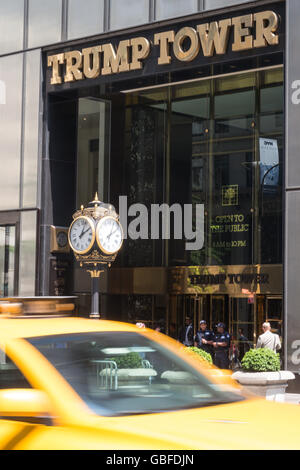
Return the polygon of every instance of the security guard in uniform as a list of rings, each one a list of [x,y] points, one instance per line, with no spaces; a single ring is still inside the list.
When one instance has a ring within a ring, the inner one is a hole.
[[[200,323],[200,328],[197,332],[194,339],[194,346],[195,346],[203,350],[208,353],[213,357],[213,349],[214,333],[210,330],[207,328],[207,324],[205,320],[201,320]]]
[[[215,353],[214,364],[218,367],[222,369],[229,369],[229,361],[230,337],[229,333],[225,331],[225,327],[224,323],[217,323],[217,332],[214,339],[213,345]]]

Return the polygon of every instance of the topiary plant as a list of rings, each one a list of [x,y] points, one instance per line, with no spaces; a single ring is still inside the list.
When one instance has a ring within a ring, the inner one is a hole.
[[[274,372],[280,370],[280,358],[278,354],[269,349],[265,348],[260,348],[258,349],[250,349],[244,356],[241,362],[242,368],[244,371],[251,372]]]
[[[203,350],[199,348],[195,347],[187,347],[183,349],[189,353],[191,352],[197,355],[200,360],[204,360],[211,364],[212,364],[212,358],[210,354]]]
[[[112,357],[111,360],[116,362],[118,369],[130,369],[141,368],[142,366],[142,360],[140,355],[136,352],[130,352],[130,353],[123,355]]]

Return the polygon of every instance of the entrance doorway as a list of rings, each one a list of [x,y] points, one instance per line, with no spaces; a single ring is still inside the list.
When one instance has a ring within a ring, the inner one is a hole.
[[[249,346],[253,347],[256,341],[256,302],[254,295],[250,297],[230,297],[229,302],[229,329],[233,339],[239,347],[240,339],[242,336],[247,339]]]
[[[194,334],[195,336],[199,326],[200,320],[205,319],[209,324],[209,320],[205,311],[206,301],[206,297],[198,295],[181,295],[176,297],[176,314],[177,331],[185,324],[185,318],[190,317],[193,323],[194,329]]]
[[[214,330],[215,329],[217,324],[220,322],[224,323],[226,327],[227,330],[229,326],[228,315],[228,310],[226,307],[227,302],[226,301],[226,296],[224,295],[211,295],[210,298],[210,328]]]
[[[283,318],[282,311],[283,307],[282,302],[282,296],[268,296],[266,299],[266,322],[270,322],[271,326],[272,332],[277,334],[281,337],[284,335],[282,329],[283,325],[282,318]]]

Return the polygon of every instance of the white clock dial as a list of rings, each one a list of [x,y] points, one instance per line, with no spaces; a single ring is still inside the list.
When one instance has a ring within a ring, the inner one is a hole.
[[[97,226],[96,231],[97,242],[101,251],[107,254],[111,254],[115,253],[120,250],[123,242],[123,231],[121,226],[119,222],[115,218],[110,216],[106,216],[99,221]]]
[[[70,227],[69,232],[69,240],[71,247],[73,251],[79,254],[84,254],[88,252],[92,247],[95,241],[95,230],[93,222],[89,218],[85,216],[81,216],[74,220]]]

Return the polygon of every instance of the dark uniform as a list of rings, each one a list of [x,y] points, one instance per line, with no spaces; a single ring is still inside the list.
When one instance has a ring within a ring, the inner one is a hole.
[[[200,329],[196,334],[194,339],[197,344],[197,347],[203,350],[208,353],[213,357],[213,346],[209,344],[203,344],[202,339],[204,339],[207,341],[214,341],[214,334],[212,330],[206,329],[203,331]]]
[[[190,347],[193,346],[194,332],[193,326],[192,324],[188,324],[190,325],[184,327],[180,329],[178,340],[179,341],[185,345]]]
[[[219,343],[227,343],[225,344],[227,345],[223,346],[218,345],[218,346],[214,348],[215,354],[214,360],[214,364],[218,367],[222,369],[229,369],[229,357],[230,341],[231,339],[229,333],[225,331],[223,324],[218,324],[218,328],[219,327],[224,329],[223,333],[217,332],[215,335],[214,342]]]

